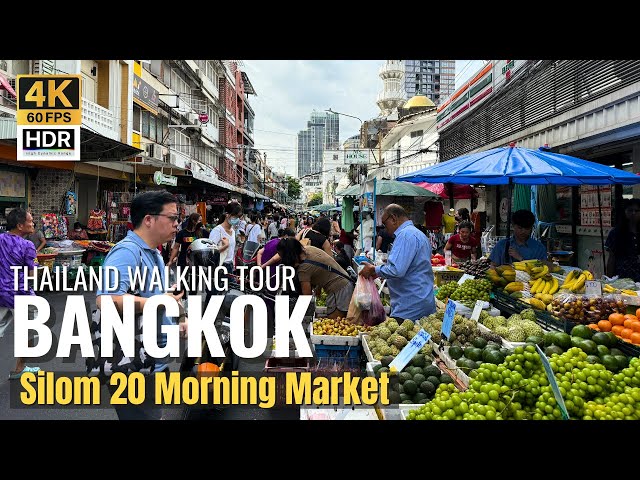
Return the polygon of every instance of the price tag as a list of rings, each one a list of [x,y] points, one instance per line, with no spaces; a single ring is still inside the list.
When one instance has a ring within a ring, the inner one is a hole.
[[[485,302],[481,300],[477,300],[474,307],[471,317],[471,320],[478,321]]]
[[[458,281],[458,285],[462,285],[466,280],[471,279],[475,279],[475,276],[471,275],[465,273]]]
[[[585,294],[588,295],[593,295],[602,296],[602,285],[600,281],[594,281],[596,280],[592,281],[585,281]]]
[[[408,343],[399,353],[389,365],[390,370],[393,366],[399,372],[403,370],[404,368],[412,359],[424,345],[428,342],[431,337],[431,335],[422,328]]]
[[[562,396],[556,381],[555,376],[548,360],[541,348],[536,344],[536,348],[540,357],[555,398],[564,420],[568,420],[569,416]]]
[[[446,305],[445,310],[444,316],[441,329],[442,334],[448,339],[449,339],[454,319],[455,312],[457,304],[454,300],[449,299]]]

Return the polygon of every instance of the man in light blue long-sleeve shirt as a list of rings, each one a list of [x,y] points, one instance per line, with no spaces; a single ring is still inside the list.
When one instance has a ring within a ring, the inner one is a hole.
[[[431,262],[431,247],[425,234],[415,227],[404,209],[396,204],[391,204],[384,210],[381,221],[391,236],[395,233],[395,240],[386,264],[381,266],[365,265],[360,273],[366,278],[379,276],[386,279],[391,298],[391,317],[398,319],[409,319],[415,321],[436,311],[433,291],[434,277]]]

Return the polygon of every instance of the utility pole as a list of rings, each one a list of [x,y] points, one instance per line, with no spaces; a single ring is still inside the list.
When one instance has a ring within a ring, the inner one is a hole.
[[[264,156],[263,175],[263,195],[267,196],[266,195],[266,181],[267,161],[267,154],[265,151]]]

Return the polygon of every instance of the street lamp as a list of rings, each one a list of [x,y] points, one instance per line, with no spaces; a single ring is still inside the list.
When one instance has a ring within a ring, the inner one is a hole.
[[[363,144],[363,121],[359,117],[339,112],[334,111],[330,108],[325,110],[327,112],[348,117],[356,119],[360,121],[361,125],[359,137],[360,137],[361,145]],[[361,194],[359,204],[360,230],[360,236],[361,250],[364,250],[364,244],[362,218],[363,203]],[[360,178],[363,176],[361,165],[358,165],[358,178],[362,183],[364,179]],[[365,148],[369,147],[368,146],[368,135],[365,135]],[[373,215],[374,221],[375,226],[375,203],[374,202]],[[374,260],[375,258],[375,252],[374,254]],[[374,239],[375,241],[375,234]]]

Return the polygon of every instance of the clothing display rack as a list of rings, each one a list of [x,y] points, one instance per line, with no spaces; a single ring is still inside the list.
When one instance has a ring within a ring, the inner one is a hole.
[[[103,194],[103,208],[107,213],[106,217],[107,229],[107,240],[111,242],[116,243],[127,235],[127,224],[130,220],[130,213],[131,203],[136,193],[128,192],[115,192],[105,191]]]
[[[430,243],[433,254],[439,251],[438,250],[442,249],[446,243],[444,235],[441,228],[435,228],[431,229],[427,228],[425,231],[428,239]]]

